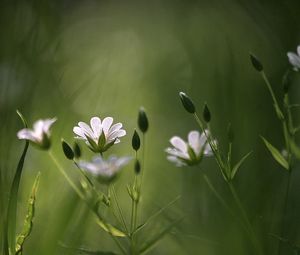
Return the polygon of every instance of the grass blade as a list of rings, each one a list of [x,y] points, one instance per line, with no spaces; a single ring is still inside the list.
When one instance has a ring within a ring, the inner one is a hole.
[[[249,157],[252,152],[247,153],[245,156],[243,156],[239,162],[233,167],[231,174],[231,179],[233,179],[239,169],[245,160]]]
[[[16,255],[22,255],[23,247],[23,245],[26,239],[30,234],[32,229],[33,224],[33,220],[35,212],[35,207],[36,195],[39,183],[40,175],[40,173],[38,173],[33,184],[31,194],[28,201],[27,213],[24,222],[23,227],[21,232],[17,237],[16,246],[15,251],[16,249]]]
[[[138,254],[143,254],[147,253],[150,249],[154,248],[154,247],[167,233],[171,231],[174,226],[183,220],[183,217],[182,217],[178,219],[177,219],[172,222],[166,227],[157,235],[152,239],[144,244],[144,246],[140,249],[140,253]]]
[[[148,218],[144,223],[137,227],[137,229],[132,233],[135,234],[139,231],[143,229],[149,222],[160,215],[167,209],[170,207],[179,200],[181,196],[177,196],[176,198],[171,201],[166,205],[160,209]]]
[[[10,192],[7,213],[6,226],[5,232],[6,238],[5,242],[6,252],[7,253],[11,255],[14,254],[15,247],[16,229],[17,204],[18,193],[21,176],[25,159],[29,144],[30,143],[26,140],[24,148],[20,159],[18,163],[16,171],[11,188]],[[17,113],[21,119],[25,128],[27,128],[27,123],[25,119],[22,114],[18,111],[17,112]],[[7,250],[8,247],[8,252]]]

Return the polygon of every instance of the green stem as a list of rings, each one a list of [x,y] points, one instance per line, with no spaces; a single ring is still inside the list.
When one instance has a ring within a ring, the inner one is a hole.
[[[120,208],[116,193],[114,186],[114,184],[111,185],[112,191],[112,192],[114,199],[115,200],[118,211],[119,214],[124,228],[128,234],[128,229],[125,221],[121,207]]]
[[[81,199],[86,202],[84,195],[82,193],[75,184],[70,178],[65,171],[53,154],[50,150],[49,153],[49,155],[52,160],[60,172],[65,178],[69,184]],[[115,236],[111,233],[109,233],[109,234],[115,242],[118,247],[122,253],[122,254],[127,255],[126,251],[122,246]],[[108,230],[109,228],[109,227],[104,221],[103,223]],[[97,211],[93,210],[92,211],[99,217]]]
[[[262,248],[261,248],[256,236],[256,235],[250,222],[246,212],[235,189],[232,183],[230,182],[228,182],[229,187],[235,202],[237,206],[240,211],[242,218],[243,219],[245,224],[247,227],[249,236],[254,247],[257,251],[257,255],[258,254],[262,255],[263,253]]]
[[[49,151],[49,155],[52,160],[56,166],[57,168],[60,172],[65,178],[69,184],[81,199],[84,200],[84,196],[77,186],[75,184],[70,178],[64,170],[63,168],[55,157],[51,151]]]

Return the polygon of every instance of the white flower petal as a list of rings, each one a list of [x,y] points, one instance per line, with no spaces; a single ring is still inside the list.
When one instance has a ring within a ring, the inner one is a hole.
[[[292,52],[288,52],[287,55],[289,59],[289,61],[294,67],[299,68],[300,68],[300,57],[294,53]]]
[[[19,139],[23,139],[28,140],[35,142],[37,141],[36,137],[34,136],[34,132],[32,130],[28,129],[23,129],[19,131],[18,130],[17,136]]]
[[[77,126],[76,125],[73,129],[73,132],[81,138],[84,139],[86,139],[85,133],[84,133],[83,129]]]
[[[78,125],[81,129],[82,128],[85,134],[92,138],[96,138],[94,136],[94,134],[92,130],[89,125],[84,122],[79,122]]]
[[[45,119],[43,122],[43,128],[42,126],[43,132],[44,132],[48,134],[49,134],[50,129],[53,124],[57,121],[57,118],[53,118],[51,119]]]
[[[188,135],[188,142],[191,147],[196,154],[197,155],[199,154],[201,149],[200,138],[200,133],[197,131],[190,131]]]
[[[172,156],[179,157],[185,159],[189,160],[188,159],[190,158],[188,154],[189,153],[184,153],[174,148],[170,148],[170,147],[165,150],[165,151]]]
[[[92,129],[96,139],[97,138],[100,136],[100,135],[102,131],[101,119],[98,117],[92,117],[90,121],[90,124]]]
[[[179,167],[187,165],[184,163],[176,157],[174,156],[168,156],[167,158],[170,162],[175,163],[176,166]]]
[[[299,57],[300,55],[300,45],[298,45],[297,49],[297,53]]]
[[[111,117],[107,117],[102,121],[102,125],[105,136],[106,135],[107,137],[108,131],[110,128],[113,122],[113,118]]]
[[[186,153],[188,149],[187,145],[184,141],[184,140],[177,136],[175,136],[170,139],[170,143],[177,149],[184,153]]]
[[[113,125],[112,125],[108,132],[108,134],[113,133],[115,131],[117,131],[121,129],[122,127],[122,123],[117,123]]]

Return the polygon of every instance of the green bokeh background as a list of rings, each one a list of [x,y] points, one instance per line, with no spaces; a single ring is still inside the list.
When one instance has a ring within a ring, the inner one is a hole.
[[[278,243],[271,235],[280,233],[287,173],[276,164],[261,142],[259,135],[263,135],[280,149],[284,145],[280,125],[273,110],[270,96],[258,73],[253,70],[248,57],[249,51],[254,52],[262,61],[278,98],[282,98],[282,76],[289,65],[285,52],[295,50],[300,41],[299,0],[278,1],[270,0],[201,0],[181,1],[177,0],[131,1],[0,1],[0,214],[2,227],[7,204],[9,189],[23,145],[16,137],[16,133],[22,126],[14,110],[19,109],[31,124],[37,119],[57,116],[58,120],[53,129],[53,152],[71,175],[75,172],[74,166],[63,157],[60,145],[61,136],[71,143],[73,137],[72,128],[80,120],[87,121],[93,116],[113,116],[115,120],[123,123],[128,135],[110,151],[118,155],[134,155],[130,145],[139,106],[145,106],[149,117],[150,126],[146,147],[146,168],[142,215],[143,220],[180,194],[181,200],[170,210],[167,217],[185,216],[184,221],[152,250],[150,254],[253,254],[246,235],[236,220],[227,213],[209,189],[203,178],[204,173],[210,178],[219,192],[230,202],[232,197],[213,159],[205,159],[200,166],[180,169],[167,162],[164,151],[171,136],[178,135],[185,137],[190,130],[198,128],[195,121],[181,106],[178,95],[178,91],[185,91],[192,97],[200,111],[206,101],[212,112],[212,127],[222,148],[226,149],[226,126],[231,121],[235,135],[233,153],[235,161],[252,149],[253,154],[237,175],[234,183],[264,248],[266,254],[276,254]],[[46,153],[31,147],[27,156],[21,183],[19,206],[19,225],[21,225],[30,188],[38,171],[42,172],[33,231],[24,248],[24,254],[38,255],[75,254],[74,250],[61,247],[83,247],[93,250],[117,251],[107,234],[96,226],[86,208],[78,199],[50,160]],[[292,180],[285,237],[295,244],[300,244],[300,207],[299,168],[296,164]],[[130,204],[125,185],[133,179],[133,164],[125,169],[116,187],[124,210],[129,218]],[[299,102],[299,77],[295,76],[290,95],[293,102]],[[139,238],[145,240],[152,235],[150,227]],[[283,254],[294,254],[287,245]],[[88,159],[92,156],[86,149],[83,156]],[[299,118],[299,112],[295,111],[295,119]]]

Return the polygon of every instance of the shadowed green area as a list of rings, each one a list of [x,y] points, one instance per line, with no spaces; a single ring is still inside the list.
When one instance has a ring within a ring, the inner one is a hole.
[[[139,236],[140,240],[148,239],[166,220],[179,215],[185,216],[182,222],[148,254],[252,254],[251,246],[244,231],[237,220],[221,205],[203,178],[204,173],[229,204],[233,204],[230,192],[213,158],[205,159],[200,166],[177,168],[166,160],[164,149],[169,145],[168,141],[174,134],[185,138],[190,130],[198,128],[192,116],[186,113],[180,102],[178,91],[184,91],[192,97],[200,114],[206,101],[212,114],[211,125],[222,149],[227,150],[227,124],[231,122],[234,133],[233,156],[235,163],[250,150],[254,151],[243,165],[233,182],[247,212],[266,254],[276,254],[278,246],[276,235],[280,236],[287,177],[287,172],[274,161],[261,140],[260,134],[278,148],[282,148],[284,144],[280,123],[276,117],[268,91],[260,76],[252,67],[249,60],[249,52],[253,52],[262,62],[280,103],[283,95],[281,78],[289,65],[286,55],[286,51],[295,51],[300,41],[299,1],[244,0],[142,1],[1,1],[0,9],[0,237],[6,212],[10,185],[25,142],[17,140],[16,132],[23,127],[15,111],[19,109],[26,118],[30,126],[37,119],[57,116],[58,120],[53,129],[53,152],[70,175],[76,177],[76,169],[63,155],[60,142],[61,136],[72,145],[73,139],[72,128],[80,121],[87,121],[93,116],[113,116],[116,122],[122,122],[128,134],[121,143],[113,147],[109,153],[120,155],[134,155],[131,145],[131,137],[137,125],[137,115],[140,105],[146,108],[150,124],[146,147],[146,168],[143,191],[142,220],[147,218],[179,195],[180,199],[165,216],[165,221],[156,221]],[[76,254],[74,248],[96,251],[118,252],[115,245],[106,233],[96,226],[88,209],[79,199],[57,170],[46,153],[30,146],[26,160],[21,181],[17,232],[20,232],[26,211],[26,204],[36,173],[41,172],[39,188],[36,198],[35,218],[32,232],[24,246],[23,254]],[[288,213],[284,223],[285,237],[291,244],[300,246],[300,210],[299,165],[295,165],[287,208]],[[125,186],[132,181],[134,163],[128,166],[115,186],[121,206],[129,222],[131,204]],[[292,103],[300,103],[300,81],[299,74],[294,79],[290,94]],[[82,142],[83,157],[89,159],[92,155]],[[284,242],[282,254],[293,254],[288,244]],[[295,119],[299,119],[299,109],[294,109]]]

